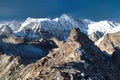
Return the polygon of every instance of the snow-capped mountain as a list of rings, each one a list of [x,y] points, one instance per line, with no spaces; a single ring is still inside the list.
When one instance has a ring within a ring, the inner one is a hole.
[[[41,18],[37,19],[33,18],[28,18],[21,26],[18,30],[19,31],[15,32],[15,35],[20,36],[27,36],[29,38],[37,38],[42,37],[46,38],[46,37],[48,38],[55,37],[62,40],[65,40],[66,38],[69,34],[70,30],[74,27],[79,27],[78,22],[66,15],[63,15],[59,18],[51,19],[45,18]]]
[[[16,22],[11,22],[13,23],[8,24],[8,28],[9,26],[13,32],[12,33],[14,34],[11,34],[17,36],[22,37],[26,37],[28,39],[35,39],[39,38],[38,39],[42,37],[45,38],[49,38],[54,37],[60,40],[66,40],[72,28],[76,27],[80,28],[81,32],[82,32],[89,36],[88,37],[94,41],[96,41],[102,37],[106,34],[109,33],[113,33],[119,31],[120,31],[120,23],[115,22],[111,21],[107,21],[107,20],[97,22],[86,19],[81,20],[79,19],[75,19],[71,17],[64,14],[64,15],[61,16],[61,17],[53,19],[45,18],[30,18],[30,17],[25,20],[26,21],[21,24],[17,24]]]
[[[12,21],[6,24],[14,31],[12,32],[14,32],[18,30],[21,25],[21,22],[16,21]]]
[[[21,24],[20,22],[15,21],[12,21],[8,22],[1,22],[0,25],[0,35],[9,35],[13,33],[18,30]]]
[[[86,28],[87,26],[86,30],[85,28],[81,29],[87,32],[84,34],[87,34],[91,40],[92,39],[94,41],[96,41],[100,39],[101,40],[100,38],[104,37],[105,34],[110,33],[114,33],[120,31],[120,23],[119,23],[112,21],[108,21],[106,20],[97,22],[85,20],[83,20],[83,21],[85,25]]]
[[[11,34],[12,33],[12,29],[7,25],[3,24],[0,24],[0,35],[4,35]]]

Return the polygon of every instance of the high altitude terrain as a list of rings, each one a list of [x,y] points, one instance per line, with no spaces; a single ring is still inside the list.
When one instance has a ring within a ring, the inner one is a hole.
[[[7,23],[1,23],[0,26],[0,80],[119,80],[120,72],[120,48],[119,50],[120,44],[119,38],[120,36],[120,23],[119,23],[112,21],[103,21],[95,22],[90,20],[84,19],[83,20],[79,19],[75,19],[70,17],[66,15],[62,15],[61,17],[53,19],[43,18],[28,18],[25,22],[19,23],[15,21]]]

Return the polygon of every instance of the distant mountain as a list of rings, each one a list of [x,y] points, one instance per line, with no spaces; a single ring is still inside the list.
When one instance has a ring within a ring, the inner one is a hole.
[[[54,37],[60,40],[64,40],[64,42],[67,38],[71,30],[71,29],[75,27],[80,28],[81,32],[85,33],[90,39],[96,42],[98,42],[96,41],[105,35],[105,34],[109,33],[113,33],[119,31],[120,31],[120,23],[119,23],[112,21],[102,21],[96,22],[86,19],[81,20],[79,19],[75,19],[68,16],[64,14],[64,15],[61,16],[61,17],[53,19],[45,18],[28,18],[24,21],[26,22],[21,23],[17,23],[16,21],[11,22],[8,24],[1,24],[0,27],[1,27],[0,30],[0,34],[9,34],[20,37],[24,37],[29,40],[37,39],[42,38],[46,38],[48,39]]]
[[[29,40],[37,39],[42,38],[46,38],[48,39],[54,37],[60,40],[64,40],[64,42],[67,38],[72,28],[76,27],[80,28],[81,32],[85,33],[90,39],[96,42],[98,42],[96,41],[105,35],[105,34],[109,33],[113,33],[119,31],[120,31],[120,23],[119,23],[112,21],[102,21],[96,22],[86,19],[81,20],[79,19],[75,19],[64,14],[64,15],[61,16],[61,17],[53,19],[45,18],[28,18],[24,21],[26,22],[20,23],[22,24],[15,22],[15,21],[8,24],[7,23],[8,28],[11,28],[11,30],[5,29],[6,30],[1,29],[1,34],[5,32],[8,32],[15,36],[24,37]],[[12,29],[12,33],[11,31]]]
[[[46,38],[46,37],[48,38],[55,37],[62,40],[66,40],[66,39],[68,36],[72,28],[76,27],[80,28],[81,32],[82,32],[89,36],[89,38],[93,40],[94,41],[95,41],[102,37],[104,34],[109,33],[113,33],[119,31],[120,23],[115,22],[111,21],[103,21],[95,22],[90,20],[84,19],[85,20],[75,19],[70,17],[64,14],[65,15],[63,15],[59,18],[52,19],[44,18],[39,18],[37,19],[33,18],[29,18],[23,23],[22,24],[16,33],[16,35],[21,36],[27,36],[29,38],[35,38],[42,37]],[[96,38],[98,39],[93,39]]]

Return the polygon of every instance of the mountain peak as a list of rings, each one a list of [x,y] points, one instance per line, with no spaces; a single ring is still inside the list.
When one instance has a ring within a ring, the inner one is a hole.
[[[70,19],[70,16],[66,15],[68,14],[64,14],[59,18],[63,18],[67,20],[68,19]]]
[[[78,43],[80,36],[80,32],[79,28],[73,28],[71,31],[71,32],[68,38],[67,42],[72,42],[77,41]]]

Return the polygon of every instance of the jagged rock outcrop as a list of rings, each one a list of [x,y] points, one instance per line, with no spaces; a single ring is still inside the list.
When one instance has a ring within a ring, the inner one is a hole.
[[[3,52],[0,52],[0,80],[16,80],[17,78],[17,74],[15,73],[19,73],[19,71],[23,69],[24,65],[22,64],[20,64],[19,59],[20,61],[20,57],[16,57],[4,54]]]
[[[103,39],[98,46],[102,51],[105,51],[109,54],[113,54],[114,50],[115,52],[115,47],[120,47],[120,30],[119,32],[108,34],[105,35]]]
[[[39,60],[34,64],[30,70],[33,69],[31,70],[33,71],[29,72],[29,76],[23,76],[29,79],[40,79],[53,80],[51,79],[60,80],[68,80],[73,79],[77,80],[81,79],[90,80],[106,80],[106,79],[110,80],[114,80],[118,79],[120,74],[118,73],[119,71],[105,55],[95,46],[91,40],[89,40],[87,36],[80,32],[78,28],[74,28],[76,29],[73,29],[66,43],[62,43],[64,44],[59,47],[60,48],[55,49],[46,56],[46,57]]]
[[[112,59],[106,55],[104,55],[102,51],[94,45],[94,44],[86,35],[81,32],[80,32],[79,28],[74,28],[71,32],[69,37],[67,41],[65,43],[59,42],[58,42],[60,45],[58,47],[54,48],[48,52],[48,55],[40,59],[33,63],[27,65],[19,69],[15,69],[18,67],[13,67],[14,71],[6,77],[7,73],[6,73],[0,77],[0,80],[22,80],[118,80],[120,75],[120,73],[119,66],[116,66],[116,64],[114,64]],[[22,65],[22,63],[18,62],[19,65]],[[57,43],[57,42],[58,41],[54,42]],[[11,71],[9,70],[8,70],[6,71]],[[15,57],[14,59],[16,59]],[[1,74],[1,71],[0,73]]]

